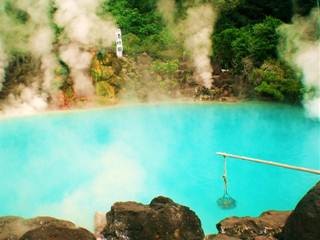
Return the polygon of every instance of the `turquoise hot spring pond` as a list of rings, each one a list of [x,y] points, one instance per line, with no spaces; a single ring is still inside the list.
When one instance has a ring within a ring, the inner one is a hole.
[[[319,176],[257,164],[228,159],[229,191],[231,196],[237,200],[237,207],[230,210],[221,210],[215,202],[223,193],[223,160],[214,153],[220,151],[243,155],[316,169],[320,169],[320,123],[307,118],[302,108],[278,104],[258,103],[237,103],[235,104],[176,104],[144,105],[34,116],[25,118],[7,119],[0,120],[0,201],[0,215],[17,215],[27,217],[42,215],[48,215],[72,220],[81,225],[92,229],[94,211],[108,211],[113,202],[131,200],[147,203],[156,195],[165,195],[180,203],[188,206],[196,212],[201,220],[206,233],[216,232],[215,223],[228,216],[256,216],[267,209],[284,210],[293,209],[300,198],[319,180]]]

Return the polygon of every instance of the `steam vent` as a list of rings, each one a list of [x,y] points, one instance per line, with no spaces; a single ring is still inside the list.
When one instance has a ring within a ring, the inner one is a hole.
[[[319,240],[320,110],[320,0],[259,0],[90,0],[1,0],[0,8],[0,240],[242,240]]]

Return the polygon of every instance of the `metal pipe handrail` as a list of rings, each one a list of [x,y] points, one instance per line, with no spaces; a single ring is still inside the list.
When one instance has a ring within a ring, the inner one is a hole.
[[[216,154],[221,156],[236,159],[253,162],[258,163],[275,166],[278,167],[294,170],[320,175],[320,170],[312,169],[301,167],[285,164],[280,163],[271,161],[264,160],[248,157],[237,155],[220,152],[216,152]]]

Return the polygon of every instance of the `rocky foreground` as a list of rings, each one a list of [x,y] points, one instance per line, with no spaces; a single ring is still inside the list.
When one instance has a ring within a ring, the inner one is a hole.
[[[201,222],[195,213],[187,207],[180,205],[165,197],[158,197],[152,200],[149,206],[134,202],[119,202],[114,204],[109,212],[98,222],[104,226],[96,226],[99,231],[94,234],[83,228],[79,228],[74,224],[68,221],[60,220],[48,217],[40,217],[32,219],[24,219],[17,217],[4,217],[0,218],[0,240],[93,240],[97,239],[116,240],[227,240],[320,240],[320,182],[318,182],[301,200],[292,212],[269,211],[262,214],[258,218],[246,217],[241,218],[237,217],[228,218],[217,224],[218,234],[214,235],[205,236],[201,226]]]

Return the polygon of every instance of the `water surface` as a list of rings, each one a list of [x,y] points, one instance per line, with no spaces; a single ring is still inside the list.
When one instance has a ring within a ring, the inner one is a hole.
[[[320,169],[320,123],[306,118],[301,108],[276,104],[254,103],[240,103],[236,104],[177,104],[151,105],[116,108],[5,120],[0,120],[0,200],[0,215],[18,215],[28,217],[39,215],[48,215],[70,219],[81,225],[91,228],[94,211],[108,211],[112,203],[116,201],[134,200],[148,203],[154,196],[163,195],[170,197],[176,201],[191,207],[200,217],[206,232],[215,232],[215,224],[222,219],[231,215],[243,216],[248,215],[255,216],[268,209],[286,210],[292,209],[307,190],[319,180],[318,176],[273,167],[233,160],[228,160],[228,170],[230,185],[229,193],[239,202],[237,208],[228,211],[217,208],[216,201],[223,194],[223,160],[214,153],[220,151],[249,156],[312,168]]]

